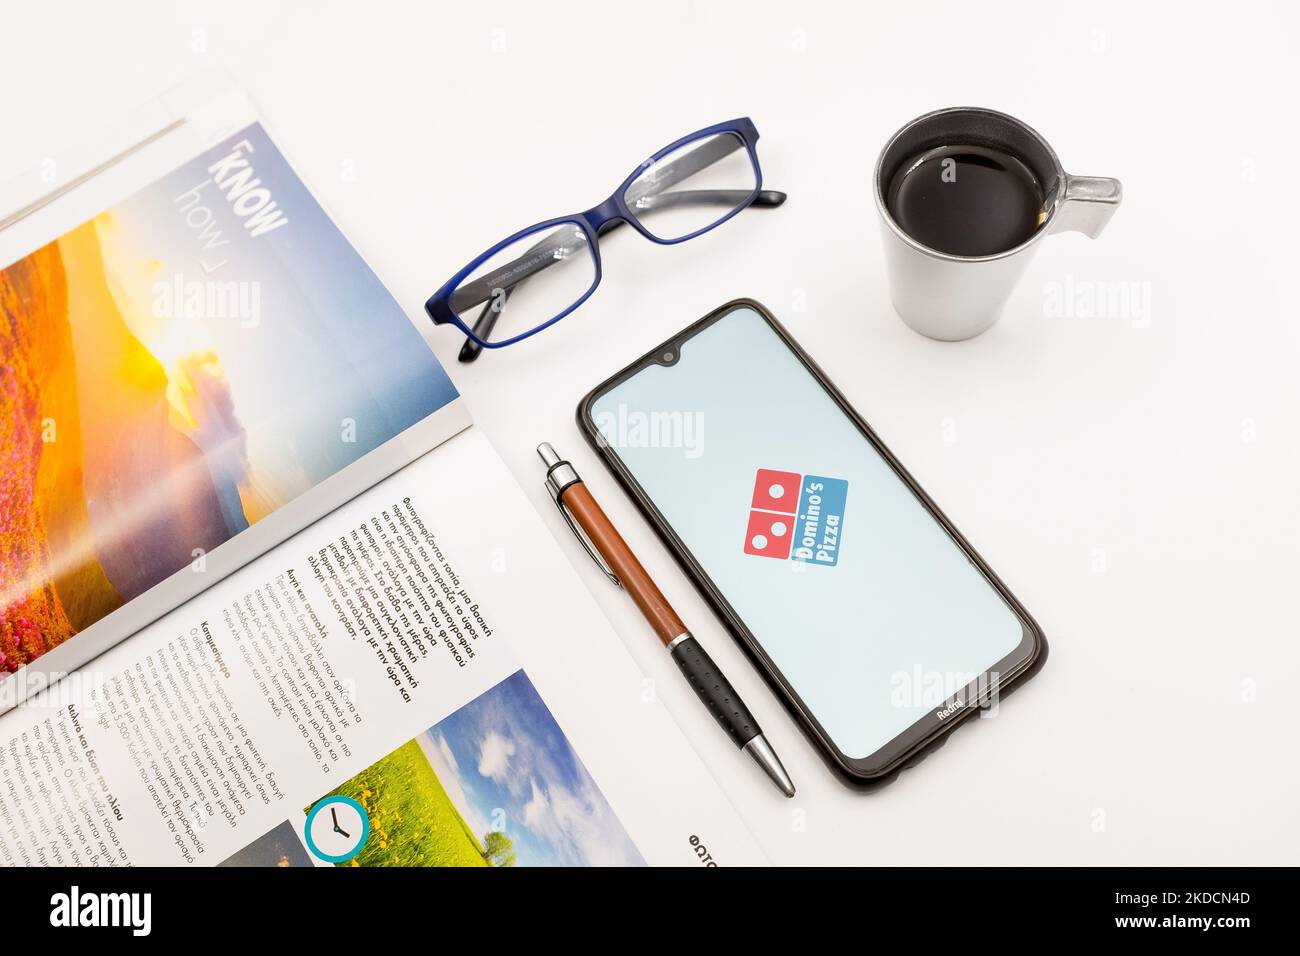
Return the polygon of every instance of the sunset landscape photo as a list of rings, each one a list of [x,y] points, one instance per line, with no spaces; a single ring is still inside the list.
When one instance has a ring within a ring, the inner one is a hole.
[[[198,442],[211,411],[200,399],[207,383],[191,381],[176,389],[179,367],[171,373],[130,330],[109,290],[94,220],[0,272],[0,352],[4,368],[0,404],[0,452],[5,472],[0,510],[0,579],[3,583],[3,620],[0,624],[0,669],[13,672],[134,597],[248,525],[238,486],[220,488]],[[211,449],[218,458],[240,456],[235,444]],[[244,491],[257,507],[255,488]]]
[[[259,125],[253,124],[39,248],[0,268],[0,680],[187,568],[202,572],[206,554],[451,401],[457,393],[409,319],[312,197]],[[208,167],[235,142],[255,148],[260,179],[274,195],[280,227],[260,232],[247,229],[212,180]]]

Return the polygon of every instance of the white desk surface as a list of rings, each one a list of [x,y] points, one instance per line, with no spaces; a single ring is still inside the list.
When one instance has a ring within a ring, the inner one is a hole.
[[[606,280],[585,307],[540,338],[461,367],[450,330],[432,339],[487,435],[530,494],[623,638],[775,861],[788,864],[1204,864],[1300,862],[1300,790],[1293,691],[1300,665],[1296,596],[1300,564],[1300,316],[1296,287],[1297,15],[1284,4],[1238,3],[1203,19],[1180,9],[1107,2],[988,11],[968,4],[527,4],[157,3],[151,12],[46,1],[6,9],[0,73],[0,179],[18,174],[205,64],[222,64],[254,95],[285,152],[413,316],[429,293],[480,249],[520,226],[594,204],[651,150],[698,127],[746,113],[757,123],[766,184],[791,194],[784,209],[748,212],[711,236],[669,249],[620,232],[604,245]],[[863,796],[844,789],[822,765],[577,433],[572,410],[587,388],[712,307],[741,294],[763,301],[785,322],[1037,618],[1052,645],[1046,669],[1000,708],[882,791]],[[1121,177],[1127,199],[1100,241],[1069,234],[1049,239],[994,330],[962,345],[931,342],[905,329],[889,307],[868,175],[879,146],[904,120],[935,107],[976,104],[1025,118],[1053,143],[1069,171]],[[801,789],[784,801],[706,719],[632,608],[576,547],[542,491],[534,445],[548,439],[573,458],[666,592],[755,710]],[[1150,299],[1145,316],[1071,317],[1050,314],[1050,290],[1127,282]]]

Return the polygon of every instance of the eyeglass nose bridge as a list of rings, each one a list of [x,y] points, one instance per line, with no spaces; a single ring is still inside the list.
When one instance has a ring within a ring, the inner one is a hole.
[[[594,235],[601,236],[621,223],[631,224],[631,218],[626,210],[621,204],[617,196],[612,196],[599,205],[578,215],[583,220]]]

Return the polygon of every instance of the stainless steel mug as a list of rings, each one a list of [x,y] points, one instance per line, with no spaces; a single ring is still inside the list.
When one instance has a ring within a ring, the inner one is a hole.
[[[947,108],[928,113],[909,122],[890,139],[880,154],[874,173],[875,200],[882,222],[887,270],[893,305],[904,322],[914,330],[933,339],[953,341],[974,337],[992,326],[1041,241],[1047,234],[1074,230],[1096,239],[1122,201],[1122,189],[1119,180],[1066,174],[1054,150],[1035,130],[1009,115],[983,108]],[[1012,248],[984,256],[963,256],[937,251],[913,239],[895,220],[886,204],[886,192],[896,172],[908,160],[928,150],[947,145],[986,146],[1018,157],[1036,177],[1044,194],[1043,222],[1028,239]]]

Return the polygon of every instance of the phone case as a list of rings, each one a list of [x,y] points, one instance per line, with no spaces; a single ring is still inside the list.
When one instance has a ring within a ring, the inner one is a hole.
[[[900,771],[914,765],[946,742],[950,734],[982,709],[984,697],[960,703],[957,698],[970,697],[970,684],[885,746],[886,760],[867,767],[866,761],[847,757],[837,747],[752,634],[614,452],[602,440],[592,417],[592,406],[600,396],[734,309],[748,307],[763,317],[966,554],[969,559],[1021,619],[1031,651],[1013,672],[1000,678],[996,687],[999,702],[1042,668],[1047,656],[1047,639],[1025,609],[892,454],[834,385],[768,310],[755,300],[743,298],[725,303],[600,384],[583,398],[576,411],[577,423],[586,438],[706,600],[812,744],[842,781],[857,789],[873,789],[894,780]]]

